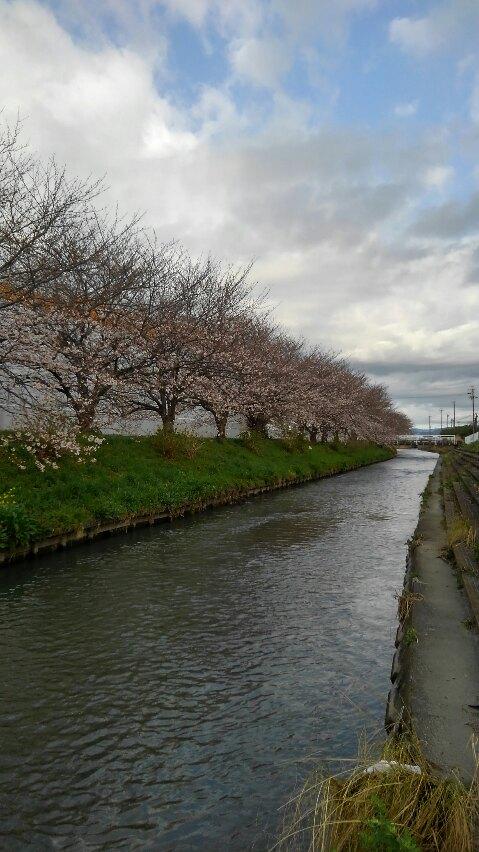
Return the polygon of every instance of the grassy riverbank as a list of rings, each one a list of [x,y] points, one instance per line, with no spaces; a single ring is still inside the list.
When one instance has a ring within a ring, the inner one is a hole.
[[[280,441],[255,439],[251,441],[229,440],[220,443],[211,439],[195,439],[192,445],[181,448],[175,459],[166,459],[151,437],[108,436],[99,450],[96,462],[81,464],[65,460],[57,470],[48,469],[42,473],[33,466],[23,471],[14,466],[5,455],[0,455],[0,532],[3,550],[23,545],[52,536],[94,527],[99,524],[127,520],[139,515],[166,513],[176,515],[219,497],[234,496],[249,489],[283,483],[305,477],[328,475],[389,458],[394,454],[392,450],[364,444],[329,446],[318,445],[310,449],[289,449]],[[1,495],[11,491],[11,496],[2,502]]]

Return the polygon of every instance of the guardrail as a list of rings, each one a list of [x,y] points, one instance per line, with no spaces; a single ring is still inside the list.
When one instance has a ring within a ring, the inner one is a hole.
[[[458,442],[458,436],[454,435],[446,435],[432,434],[424,433],[426,434],[408,435],[397,436],[396,441],[397,444],[409,444],[412,446],[416,446],[421,444],[436,445],[441,445],[450,444],[455,446]]]

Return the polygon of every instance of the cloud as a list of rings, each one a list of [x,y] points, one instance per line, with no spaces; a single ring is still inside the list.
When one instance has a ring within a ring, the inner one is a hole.
[[[287,0],[271,0],[267,3],[262,0],[143,0],[143,3],[164,7],[175,17],[182,17],[198,28],[210,26],[222,31],[226,35],[233,33],[244,38],[256,36],[261,37],[268,26],[277,33],[282,32],[289,43],[299,41],[304,42],[319,36],[329,43],[344,39],[355,16],[373,9],[378,5],[379,0],[323,0],[319,3],[315,0],[296,0],[295,4]]]
[[[401,103],[396,105],[394,109],[394,114],[399,117],[408,117],[412,116],[416,114],[418,109],[419,101],[415,100],[416,101]]]
[[[440,410],[443,410],[443,423],[445,427],[449,419],[451,426],[455,401],[456,425],[471,423],[471,414],[470,403],[467,397],[467,390],[473,384],[477,383],[477,360],[452,365],[449,361],[433,363],[398,363],[390,365],[367,363],[369,374],[378,382],[387,381],[390,390],[401,409],[408,410],[416,425],[427,426],[430,415],[432,428],[440,427],[441,417]],[[357,368],[364,370],[365,366],[357,361]]]
[[[389,40],[404,51],[415,57],[426,57],[440,50],[451,52],[460,51],[461,59],[474,54],[477,49],[477,34],[479,23],[479,4],[473,0],[440,0],[429,7],[428,13],[422,17],[396,17],[389,23]]]
[[[448,182],[451,181],[455,173],[453,168],[449,166],[438,165],[428,168],[424,176],[424,182],[426,186],[436,189],[443,189]]]
[[[423,56],[433,52],[439,48],[443,43],[444,39],[442,33],[437,29],[429,18],[417,18],[415,19],[403,17],[405,18],[396,18],[391,21],[389,28],[389,37],[392,42],[402,49],[416,56]]]
[[[293,3],[289,0],[272,0],[272,10],[281,21],[284,29],[294,37],[308,40],[314,37],[318,37],[336,50],[338,42],[344,42],[355,16],[373,10],[378,4],[378,0],[323,0],[319,2],[315,0],[297,0]]]
[[[452,200],[426,210],[420,215],[412,227],[412,232],[418,236],[430,237],[443,240],[455,240],[479,233],[479,192],[475,191],[467,200]]]
[[[5,105],[4,117],[14,119],[18,109],[25,118],[25,132],[44,158],[53,153],[76,174],[106,174],[111,201],[119,200],[121,210],[146,210],[145,222],[155,227],[161,239],[181,238],[195,255],[209,251],[240,264],[256,257],[255,277],[268,288],[279,319],[290,329],[320,344],[343,350],[370,372],[378,371],[395,385],[396,365],[409,365],[409,395],[414,384],[414,368],[425,364],[470,363],[476,356],[479,308],[475,235],[479,225],[479,194],[439,200],[431,190],[447,193],[455,183],[447,134],[415,126],[414,135],[397,122],[392,133],[378,127],[318,121],[312,101],[286,93],[280,83],[292,56],[283,45],[309,45],[309,36],[302,37],[301,9],[313,20],[318,3],[274,4],[288,23],[288,37],[283,39],[278,22],[266,27],[265,4],[197,2],[146,3],[137,9],[161,31],[163,66],[158,74],[158,55],[149,34],[144,51],[141,21],[130,43],[124,33],[129,3],[109,4],[116,15],[118,38],[109,38],[104,23],[95,19],[95,4],[74,4],[85,15],[81,37],[53,12],[34,0],[0,0],[0,103]],[[187,103],[168,72],[168,31],[164,18],[156,19],[160,5],[169,20],[180,15],[202,30],[216,13],[235,75],[207,85],[198,80]],[[328,7],[346,29],[354,14],[374,8],[369,2],[342,2]],[[236,90],[251,83],[247,97],[239,98]],[[406,397],[406,383],[397,390]]]
[[[270,38],[266,39],[250,38],[233,41],[230,46],[229,55],[231,64],[234,72],[238,77],[246,79],[257,85],[275,88],[289,68],[291,63],[291,53],[280,39]]]

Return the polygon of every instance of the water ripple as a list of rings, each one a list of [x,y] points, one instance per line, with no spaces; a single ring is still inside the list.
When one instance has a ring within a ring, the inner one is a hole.
[[[420,493],[435,461],[431,455],[407,450],[393,461],[195,518],[105,541],[6,571],[0,581],[0,680],[3,698],[0,719],[0,845],[5,850],[109,849],[186,850],[265,849],[278,824],[278,809],[308,772],[308,755],[350,755],[360,728],[377,729],[382,722],[395,623],[394,592],[402,582],[406,541],[415,525]]]

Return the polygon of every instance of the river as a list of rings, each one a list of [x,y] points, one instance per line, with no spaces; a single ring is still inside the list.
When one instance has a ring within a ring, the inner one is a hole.
[[[415,529],[421,492],[435,463],[435,455],[406,449],[391,461],[173,523],[90,544],[1,571],[0,586],[0,848],[7,850],[93,849],[202,850],[266,850],[281,821],[281,806],[300,785],[318,758],[355,755],[358,732],[381,730],[396,626],[394,593],[403,583],[407,539]]]

